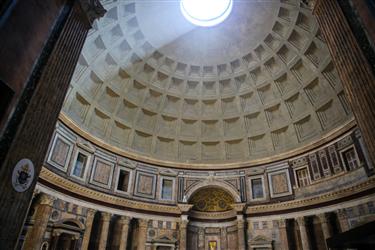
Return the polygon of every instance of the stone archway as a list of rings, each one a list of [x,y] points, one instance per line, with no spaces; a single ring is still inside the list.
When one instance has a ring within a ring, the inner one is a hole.
[[[194,194],[194,193],[202,189],[211,187],[220,189],[224,190],[230,194],[233,198],[236,203],[240,203],[241,199],[240,195],[236,189],[227,183],[222,181],[212,180],[206,180],[197,184],[192,187],[185,193],[184,197],[184,201],[189,201]]]
[[[238,222],[237,207],[240,203],[240,197],[234,188],[226,183],[211,180],[211,181],[197,184],[188,191],[185,198],[191,209],[188,213],[189,220],[186,229],[187,242],[186,249],[192,249],[190,250],[200,249],[209,250],[213,249],[217,250],[224,249],[241,249],[240,245],[238,244],[240,232],[244,229],[238,227]]]

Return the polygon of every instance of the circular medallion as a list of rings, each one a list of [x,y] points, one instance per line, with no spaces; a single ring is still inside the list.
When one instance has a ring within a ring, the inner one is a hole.
[[[34,178],[34,166],[31,160],[27,159],[21,159],[16,165],[13,170],[12,179],[12,184],[15,191],[19,192],[23,192],[27,190],[30,186]]]

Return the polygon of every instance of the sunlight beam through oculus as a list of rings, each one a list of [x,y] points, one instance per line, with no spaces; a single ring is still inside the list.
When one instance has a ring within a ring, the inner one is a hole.
[[[224,21],[229,15],[232,9],[233,5],[233,0],[180,0],[180,8],[182,13],[187,20],[193,24],[199,26],[207,27],[216,25]]]

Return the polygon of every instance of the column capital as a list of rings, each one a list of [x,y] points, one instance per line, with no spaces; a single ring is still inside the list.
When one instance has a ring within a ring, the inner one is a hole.
[[[279,228],[286,228],[287,220],[288,219],[280,219],[279,218],[278,223]]]
[[[297,217],[296,220],[299,226],[301,227],[305,227],[306,226],[306,222],[305,217]]]
[[[100,18],[104,16],[106,12],[106,11],[102,5],[99,0],[79,0],[80,5],[88,20],[91,26],[95,20]]]
[[[188,204],[180,203],[176,205],[179,207],[179,208],[181,212],[182,213],[186,213],[190,211],[190,210],[193,206],[192,204]]]
[[[90,208],[88,208],[87,211],[87,217],[93,217],[95,214],[97,210]]]
[[[138,219],[139,227],[143,228],[147,228],[148,226],[149,219]]]
[[[112,214],[105,212],[101,212],[101,220],[104,221],[109,221],[111,218]]]
[[[179,223],[180,227],[180,229],[185,229],[187,226],[189,222],[189,221],[185,219],[181,219]]]
[[[319,219],[321,223],[327,223],[329,219],[329,214],[325,213],[321,213],[323,214],[318,214],[317,216]]]
[[[56,200],[56,198],[50,195],[43,193],[41,195],[40,193],[39,200],[39,204],[41,205],[45,205],[52,206],[54,201]]]
[[[130,220],[131,222],[132,217],[126,216],[121,216],[119,222],[122,224],[129,224]]]

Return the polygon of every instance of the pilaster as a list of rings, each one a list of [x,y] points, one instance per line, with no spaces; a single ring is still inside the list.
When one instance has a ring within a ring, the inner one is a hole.
[[[101,250],[105,250],[107,245],[108,233],[109,225],[111,217],[111,214],[103,212],[101,212],[101,216],[100,223],[101,223],[100,230],[99,242],[98,249]]]
[[[119,221],[120,235],[119,250],[126,250],[127,248],[128,233],[129,231],[130,222],[132,218],[127,216],[121,216],[121,217]]]
[[[34,219],[35,217],[34,223],[32,227],[28,232],[24,244],[24,249],[40,249],[43,239],[48,223],[50,215],[52,211],[53,202],[56,199],[44,193],[40,195],[38,205],[36,205]]]
[[[150,220],[146,219],[138,219],[139,226],[139,230],[138,241],[137,250],[145,250],[146,248],[147,235],[148,221]]]
[[[306,222],[305,217],[300,217],[296,219],[298,220],[297,221],[299,228],[301,239],[302,246],[303,250],[310,250],[310,244],[307,232],[306,226]]]
[[[81,247],[82,250],[87,250],[88,248],[89,243],[92,229],[92,226],[96,210],[92,209],[88,209],[87,214],[85,226],[85,231],[84,233],[82,242]]]

